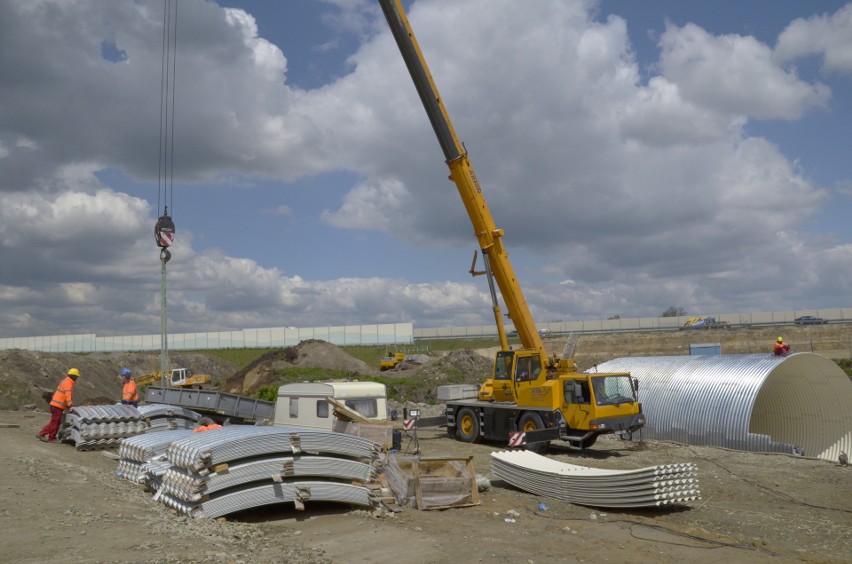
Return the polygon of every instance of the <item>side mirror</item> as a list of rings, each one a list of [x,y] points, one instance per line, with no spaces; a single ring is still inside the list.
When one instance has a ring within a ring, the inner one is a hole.
[[[639,391],[639,382],[638,378],[635,378],[634,376],[633,381],[634,390],[637,392]]]

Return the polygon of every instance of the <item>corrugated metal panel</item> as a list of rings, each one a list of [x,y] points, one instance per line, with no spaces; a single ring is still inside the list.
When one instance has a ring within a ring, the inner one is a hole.
[[[688,444],[720,446],[739,450],[754,451],[794,452],[802,448],[805,455],[836,461],[841,451],[852,453],[852,382],[833,361],[813,353],[798,353],[785,357],[764,354],[660,357],[626,357],[598,364],[597,372],[629,372],[640,381],[640,400],[648,421],[643,432],[643,438],[675,441]]]
[[[569,501],[576,504],[597,507],[624,508],[639,507],[656,507],[674,504],[680,504],[701,499],[697,476],[697,467],[690,463],[670,464],[630,470],[611,470],[579,466],[557,461],[529,451],[503,451],[491,453],[492,469],[497,477],[516,487],[534,494]]]

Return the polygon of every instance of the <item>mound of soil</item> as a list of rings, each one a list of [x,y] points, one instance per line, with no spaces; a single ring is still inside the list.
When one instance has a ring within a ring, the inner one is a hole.
[[[278,384],[277,370],[288,367],[301,367],[340,372],[350,375],[372,375],[376,372],[364,362],[353,357],[337,346],[321,340],[305,340],[295,346],[269,352],[229,378],[221,388],[229,393],[248,394],[255,394],[262,386]],[[333,377],[339,377],[336,373]]]
[[[418,373],[421,377],[435,382],[435,386],[451,384],[480,384],[488,378],[493,366],[493,361],[469,349],[461,349],[451,352],[437,360],[428,363],[419,368]]]
[[[70,367],[79,368],[81,375],[75,387],[74,400],[75,405],[91,405],[108,404],[120,400],[122,384],[118,375],[121,368],[128,367],[137,375],[160,370],[160,352],[106,353],[51,353],[11,349],[0,351],[0,410],[11,410],[28,409],[48,410],[48,404],[56,387]],[[195,374],[210,374],[214,382],[223,380],[234,372],[236,368],[232,364],[212,355],[178,352],[170,354],[171,366],[190,368]]]

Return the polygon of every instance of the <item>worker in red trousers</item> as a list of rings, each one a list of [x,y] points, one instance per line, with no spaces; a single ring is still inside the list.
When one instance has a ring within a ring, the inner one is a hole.
[[[66,410],[71,408],[73,404],[73,392],[74,386],[80,375],[78,368],[72,368],[67,371],[66,376],[60,383],[57,388],[50,403],[51,418],[47,425],[37,434],[37,438],[42,441],[54,443],[59,442],[57,437],[62,417]]]

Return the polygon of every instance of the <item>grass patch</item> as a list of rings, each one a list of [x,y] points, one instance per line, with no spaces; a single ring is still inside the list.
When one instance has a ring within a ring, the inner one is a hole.
[[[852,379],[852,359],[846,358],[848,359],[833,359],[836,364],[845,372],[850,379]]]
[[[366,363],[369,367],[377,369],[379,368],[381,358],[387,353],[389,347],[371,345],[373,346],[346,346],[340,347],[342,350],[351,356]]]
[[[280,347],[272,348],[259,348],[237,349],[214,349],[204,350],[182,351],[181,352],[189,353],[206,354],[218,357],[236,366],[237,370],[241,370],[265,354],[272,351],[279,350]]]
[[[408,401],[420,403],[434,403],[435,399],[433,393],[435,387],[434,383],[422,378],[412,377],[401,377],[387,378],[379,376],[377,377],[359,377],[358,381],[371,381],[381,383],[386,386],[388,399],[402,403]]]

